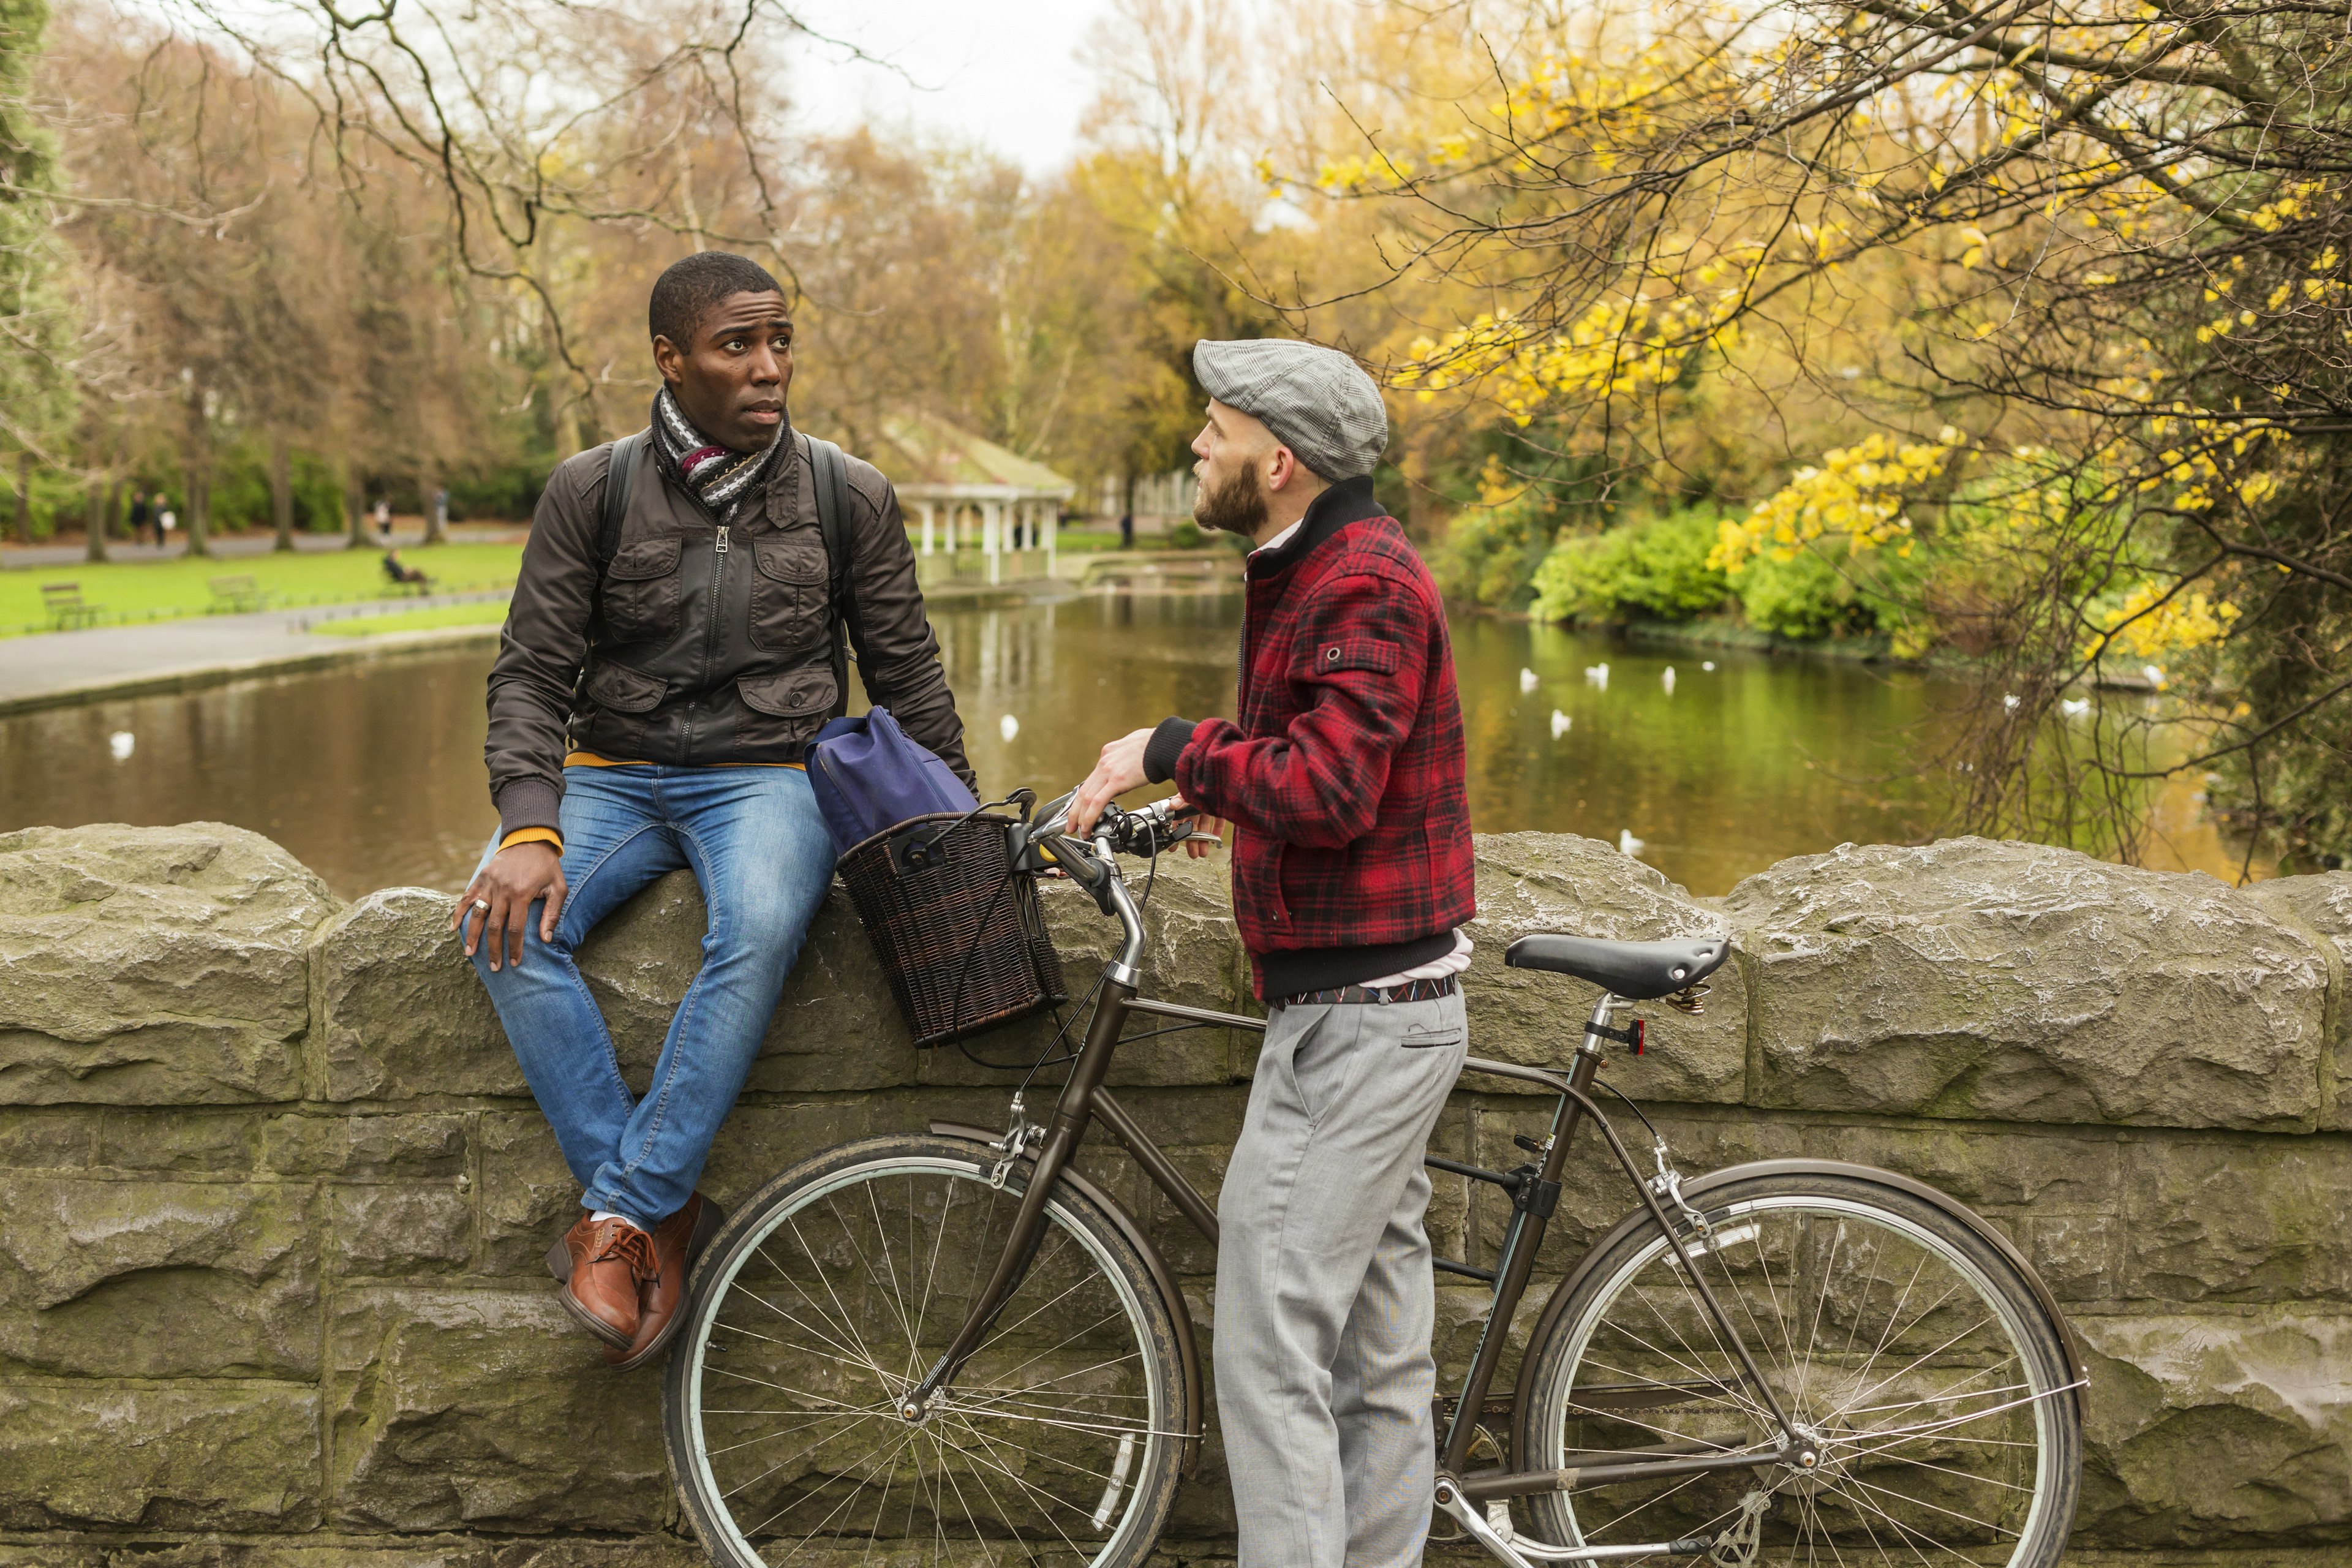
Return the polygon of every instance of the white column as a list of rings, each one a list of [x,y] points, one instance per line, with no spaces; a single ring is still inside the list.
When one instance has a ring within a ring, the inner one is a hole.
[[[1045,503],[1045,574],[1049,578],[1055,575],[1057,552],[1057,539],[1059,529],[1059,512],[1060,501],[1056,500]]]
[[[918,502],[921,512],[921,532],[920,553],[927,558],[933,553],[933,502],[927,500]]]
[[[982,503],[982,548],[986,564],[986,580],[990,585],[995,585],[1002,581],[1002,531],[1003,521],[1001,502],[991,500]]]

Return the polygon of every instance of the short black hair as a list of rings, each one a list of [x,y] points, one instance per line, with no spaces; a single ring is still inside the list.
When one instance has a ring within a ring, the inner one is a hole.
[[[648,310],[649,337],[666,337],[679,349],[690,349],[695,332],[709,311],[720,301],[737,293],[783,292],[772,276],[757,263],[739,255],[715,250],[693,254],[672,264],[658,278],[652,290]]]

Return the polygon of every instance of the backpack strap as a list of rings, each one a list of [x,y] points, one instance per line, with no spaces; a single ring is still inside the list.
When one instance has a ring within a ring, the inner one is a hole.
[[[636,463],[651,434],[648,428],[614,442],[603,494],[599,528],[596,539],[596,563],[599,583],[618,550],[627,506],[633,489]]]
[[[836,696],[832,716],[845,715],[848,707],[846,640],[854,610],[849,568],[851,554],[851,498],[845,455],[838,445],[810,436],[808,442],[819,526],[828,563],[827,639],[836,680]]]

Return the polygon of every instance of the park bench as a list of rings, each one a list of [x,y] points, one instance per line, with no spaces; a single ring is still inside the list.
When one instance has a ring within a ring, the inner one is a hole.
[[[44,584],[39,591],[52,630],[95,625],[102,607],[85,603],[79,582]]]
[[[213,599],[207,613],[242,613],[260,610],[267,605],[268,593],[257,587],[255,577],[247,574],[211,577],[208,584]]]

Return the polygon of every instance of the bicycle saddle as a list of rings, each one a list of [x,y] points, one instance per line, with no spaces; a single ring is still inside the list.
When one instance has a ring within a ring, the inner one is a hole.
[[[1604,941],[1563,934],[1534,934],[1513,942],[1504,957],[1507,965],[1564,973],[1591,982],[1628,1001],[1644,1001],[1664,996],[1700,981],[1722,965],[1731,952],[1728,936],[1638,942]]]

